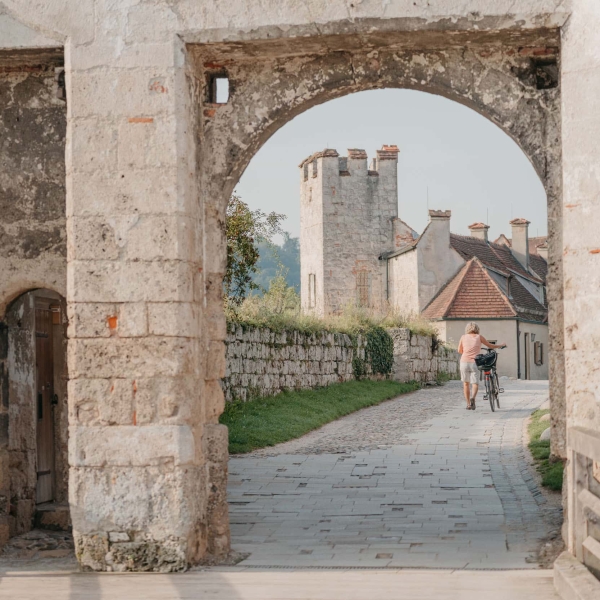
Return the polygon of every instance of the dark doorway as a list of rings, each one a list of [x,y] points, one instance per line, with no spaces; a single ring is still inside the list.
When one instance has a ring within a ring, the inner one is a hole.
[[[53,300],[38,297],[36,299],[35,316],[36,372],[37,456],[37,470],[36,503],[52,502],[55,498],[55,461],[54,416],[53,412],[55,394],[54,389],[54,362],[52,321],[53,317]]]
[[[524,337],[524,343],[525,375],[524,379],[529,380],[531,375],[530,362],[530,334],[525,332]]]

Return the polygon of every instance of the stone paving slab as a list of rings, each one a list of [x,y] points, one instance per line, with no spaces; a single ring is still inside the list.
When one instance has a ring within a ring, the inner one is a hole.
[[[451,382],[445,386],[427,389],[354,413],[300,439],[247,455],[231,458],[229,493],[233,549],[250,554],[240,565],[251,567],[426,567],[519,569],[537,564],[537,550],[551,528],[543,506],[543,500],[524,464],[522,432],[524,420],[547,399],[547,382],[505,382],[501,409],[493,413],[480,398],[476,412],[465,411],[459,382]],[[368,444],[360,437],[363,430],[367,432]],[[380,437],[373,435],[379,427]]]
[[[0,583],[0,600],[36,600],[47,597],[56,600],[88,599],[93,600],[123,599],[132,600],[174,600],[214,598],[225,600],[394,600],[400,598],[429,600],[559,600],[553,588],[552,572],[541,570],[491,572],[457,571],[366,570],[362,571],[335,570],[327,571],[296,570],[292,571],[255,570],[235,568],[222,568],[209,571],[170,575],[150,574],[104,574],[30,573],[25,577],[18,573],[3,574]]]

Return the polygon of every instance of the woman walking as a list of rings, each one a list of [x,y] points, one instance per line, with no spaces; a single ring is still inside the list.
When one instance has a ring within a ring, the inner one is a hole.
[[[465,333],[461,338],[458,347],[458,351],[461,355],[460,367],[461,379],[463,383],[464,394],[467,405],[467,410],[475,410],[476,407],[475,400],[478,390],[478,370],[475,361],[475,357],[480,353],[482,344],[491,349],[502,348],[506,344],[493,344],[487,341],[480,333],[479,326],[473,322],[466,324]]]

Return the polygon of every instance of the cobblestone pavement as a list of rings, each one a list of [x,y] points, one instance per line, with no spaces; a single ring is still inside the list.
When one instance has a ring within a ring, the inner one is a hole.
[[[501,397],[501,409],[493,413],[480,396],[476,412],[466,411],[459,381],[423,390],[355,413],[291,443],[230,459],[229,494],[233,549],[250,555],[239,566],[324,567],[532,568],[537,566],[538,548],[557,522],[556,508],[547,508],[528,467],[523,444],[523,420],[547,400],[547,382],[503,381],[506,391]]]

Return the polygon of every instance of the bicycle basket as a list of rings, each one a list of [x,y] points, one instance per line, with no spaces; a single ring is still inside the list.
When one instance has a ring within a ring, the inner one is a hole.
[[[497,359],[497,353],[493,351],[485,354],[480,354],[475,357],[475,362],[478,368],[478,369],[482,370],[486,369],[490,369],[496,365]]]

